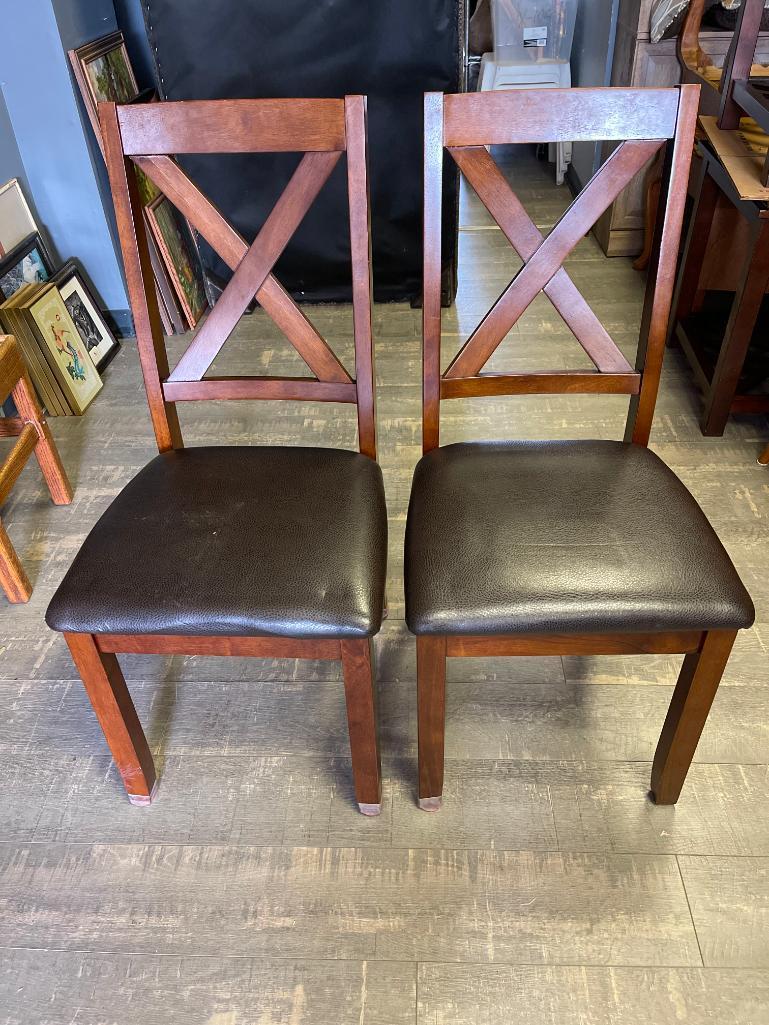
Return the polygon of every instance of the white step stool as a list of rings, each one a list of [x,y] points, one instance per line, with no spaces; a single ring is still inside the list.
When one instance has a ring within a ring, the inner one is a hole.
[[[477,90],[482,91],[541,88],[571,88],[570,65],[568,61],[554,60],[515,62],[494,61],[494,53],[485,53],[482,58]],[[555,163],[556,179],[557,184],[563,184],[567,167],[571,160],[572,142],[549,143],[548,155],[550,161]]]

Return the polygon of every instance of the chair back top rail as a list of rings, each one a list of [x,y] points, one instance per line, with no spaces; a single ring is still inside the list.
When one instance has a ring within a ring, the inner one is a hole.
[[[438,446],[440,401],[475,396],[574,393],[628,394],[631,398],[625,440],[647,445],[658,388],[694,138],[699,86],[691,85],[664,89],[620,89],[522,90],[454,95],[425,94],[423,370],[423,451]],[[655,229],[635,367],[631,366],[582,296],[563,265],[570,252],[630,181],[664,145],[666,149],[659,217]],[[447,150],[522,260],[524,265],[446,367],[441,370],[441,220],[443,165]],[[485,146],[509,143],[549,142],[558,140],[619,141],[618,145],[546,237],[537,229]],[[548,297],[594,365],[594,370],[487,373],[483,367],[540,291]]]
[[[99,104],[99,117],[145,386],[159,451],[183,447],[175,402],[211,399],[273,399],[351,403],[357,406],[359,451],[376,459],[374,372],[371,307],[371,267],[365,96],[348,96],[343,99],[274,99],[165,102],[127,105]],[[353,377],[299,306],[274,277],[272,269],[343,154],[346,158],[351,247],[355,366]],[[185,352],[170,372],[147,241],[145,218],[136,177],[137,170],[149,177],[234,272],[213,310],[202,320]],[[183,153],[258,153],[263,152],[296,152],[304,155],[256,237],[249,245],[172,158]],[[313,376],[301,378],[247,377],[204,377],[254,296],[300,356]]]
[[[168,155],[188,153],[229,153],[339,151],[345,150],[345,101],[341,99],[236,99],[230,100],[172,101],[120,106],[118,116],[124,153],[128,156],[141,155]]]

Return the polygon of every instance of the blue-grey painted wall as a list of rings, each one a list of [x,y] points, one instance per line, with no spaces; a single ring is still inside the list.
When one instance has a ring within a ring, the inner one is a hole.
[[[29,195],[56,254],[62,259],[77,255],[87,270],[105,307],[116,312],[128,307],[121,270],[116,253],[112,210],[103,162],[72,79],[66,51],[117,28],[112,0],[36,0],[32,3],[14,5],[13,19],[0,37],[0,85],[22,163]]]

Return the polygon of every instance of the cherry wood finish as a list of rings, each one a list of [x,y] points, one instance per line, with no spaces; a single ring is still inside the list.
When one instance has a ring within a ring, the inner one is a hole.
[[[484,93],[461,97],[425,96],[423,376],[423,448],[426,453],[438,446],[440,401],[465,396],[567,392],[626,393],[631,396],[625,441],[647,445],[659,384],[693,144],[699,89],[685,86],[667,90],[591,90]],[[685,660],[658,748],[652,784],[659,804],[677,800],[734,638],[730,631],[670,631],[655,633],[588,634],[422,635],[417,637],[419,753],[419,806],[433,812],[441,805],[444,768],[446,658],[525,655],[685,653]],[[589,309],[561,264],[586,230],[665,140],[660,209],[654,233],[636,364],[633,370]],[[493,309],[441,374],[440,272],[441,174],[444,147],[450,153],[525,264]],[[524,141],[549,142],[560,138],[634,140],[622,142],[544,241],[483,146]],[[517,318],[540,290],[548,296],[592,360],[596,371],[484,374],[481,369]]]
[[[763,465],[769,464],[769,444],[763,451],[758,458],[758,462]]]
[[[100,104],[100,120],[143,376],[159,452],[183,448],[175,402],[208,399],[283,399],[353,403],[357,406],[360,452],[376,460],[376,427],[371,302],[371,270],[365,96],[352,96],[342,99],[201,101],[131,105]],[[377,814],[381,808],[381,781],[370,639],[301,639],[278,637],[65,634],[132,803],[149,804],[157,787],[152,759],[116,658],[117,653],[181,654],[336,660],[341,663],[344,677],[356,799],[363,814]],[[346,155],[350,216],[356,373],[354,379],[272,273],[273,266],[342,156]],[[170,371],[157,305],[143,215],[136,182],[136,166],[153,180],[233,270],[232,278],[175,367]],[[302,151],[300,163],[253,243],[249,245],[172,159],[174,153],[244,152]],[[204,376],[254,296],[286,336],[314,376],[298,378]]]
[[[42,411],[39,406],[21,354],[12,336],[0,336],[0,401],[12,394],[19,417],[0,418],[0,437],[16,437],[17,441],[0,467],[0,506],[4,503],[30,456],[34,453],[47,484],[52,499],[56,505],[70,504],[73,493]],[[32,586],[5,529],[0,520],[0,585],[11,603],[26,603],[32,594]]]

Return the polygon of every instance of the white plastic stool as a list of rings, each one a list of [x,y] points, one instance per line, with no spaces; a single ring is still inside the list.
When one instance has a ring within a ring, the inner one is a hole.
[[[482,58],[478,84],[478,91],[506,90],[534,88],[571,88],[570,63],[564,60],[547,60],[518,62],[496,61],[493,53],[485,53]],[[555,162],[556,184],[563,184],[567,167],[571,160],[572,142],[549,143],[548,155],[550,162]]]

